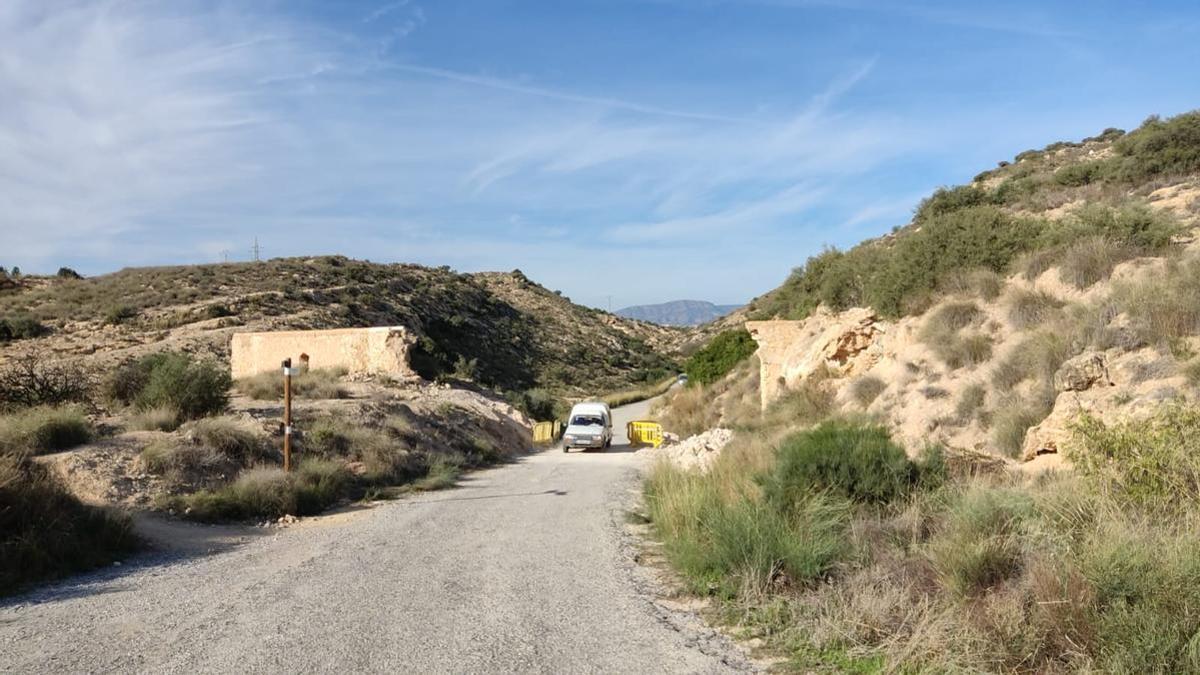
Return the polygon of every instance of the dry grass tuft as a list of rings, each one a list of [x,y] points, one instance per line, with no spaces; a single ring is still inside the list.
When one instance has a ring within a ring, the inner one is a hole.
[[[65,450],[88,442],[92,435],[92,427],[82,409],[78,405],[62,406],[38,406],[21,410],[7,415],[0,416],[0,455],[36,455]]]
[[[348,392],[340,380],[349,372],[344,368],[313,369],[292,378],[292,391],[295,396],[322,400],[348,398]],[[240,379],[234,384],[238,391],[252,399],[261,400],[281,400],[283,396],[283,379],[280,373],[272,371]]]
[[[1007,299],[1009,321],[1015,329],[1022,330],[1043,326],[1058,316],[1065,303],[1042,291],[1032,291],[1021,289],[1015,289],[1009,295]]]
[[[852,381],[849,386],[849,391],[850,395],[861,407],[865,408],[869,407],[874,400],[887,388],[887,385],[880,377],[872,375],[865,375]]]

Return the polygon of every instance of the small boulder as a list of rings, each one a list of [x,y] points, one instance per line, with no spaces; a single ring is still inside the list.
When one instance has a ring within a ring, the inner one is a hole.
[[[1112,385],[1104,357],[1098,353],[1086,353],[1066,361],[1054,375],[1054,385],[1056,390],[1060,392],[1077,391],[1085,391],[1098,384],[1108,386]]]

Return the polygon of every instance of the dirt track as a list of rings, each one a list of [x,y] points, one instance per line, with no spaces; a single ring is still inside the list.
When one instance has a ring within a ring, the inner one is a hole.
[[[618,439],[610,452],[563,454],[557,449],[525,457],[520,462],[470,475],[460,488],[304,522],[287,529],[197,528],[188,550],[144,556],[121,566],[40,590],[0,604],[0,670],[20,672],[142,671],[149,672],[383,672],[722,672],[748,668],[739,652],[695,617],[653,600],[657,587],[651,575],[631,562],[634,550],[623,526],[623,512],[635,497],[638,472],[646,461],[624,447],[624,421],[645,411],[643,404],[617,410]],[[199,554],[210,533],[218,551]]]

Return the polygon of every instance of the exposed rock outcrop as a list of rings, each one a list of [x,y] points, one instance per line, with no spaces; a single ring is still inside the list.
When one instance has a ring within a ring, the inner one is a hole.
[[[879,321],[872,309],[856,308],[835,314],[822,308],[806,319],[799,321],[747,321],[746,328],[758,344],[761,374],[761,400],[764,408],[786,389],[821,368],[828,368],[840,375],[849,375],[869,369],[879,359],[879,350],[873,349],[879,336],[886,332],[887,324]]]
[[[1096,385],[1112,386],[1104,355],[1093,352],[1089,352],[1070,359],[1063,364],[1054,376],[1054,387],[1057,392],[1084,391]]]

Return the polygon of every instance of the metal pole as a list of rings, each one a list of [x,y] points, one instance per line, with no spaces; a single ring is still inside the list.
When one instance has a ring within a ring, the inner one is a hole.
[[[285,472],[291,472],[291,448],[292,426],[292,379],[291,358],[282,361],[283,373],[284,407],[283,466]]]

